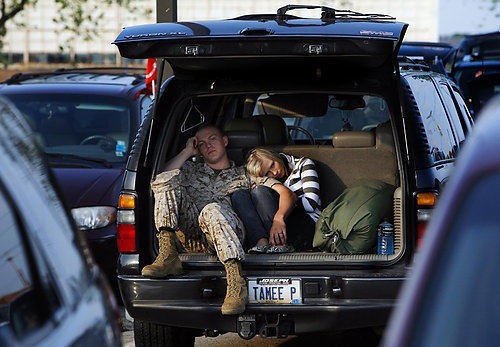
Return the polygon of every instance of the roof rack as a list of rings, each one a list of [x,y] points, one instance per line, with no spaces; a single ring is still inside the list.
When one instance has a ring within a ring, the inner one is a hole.
[[[339,10],[332,8],[324,6],[306,5],[287,5],[278,9],[276,19],[281,20],[286,20],[285,18],[286,12],[296,9],[321,9],[322,13],[320,18],[324,21],[332,21],[336,19],[349,19],[372,20],[372,19],[379,20],[395,20],[396,18],[388,15],[371,13],[365,14],[349,10]]]
[[[9,78],[2,82],[9,84],[20,83],[31,79],[48,77],[61,75],[75,73],[86,73],[84,72],[92,73],[96,75],[103,75],[110,74],[120,76],[133,76],[136,78],[132,84],[142,83],[146,75],[143,72],[142,74],[135,72],[126,72],[129,70],[146,71],[146,68],[139,68],[135,67],[131,68],[113,67],[92,67],[90,68],[69,68],[71,69],[62,68],[47,72],[38,72],[18,73],[13,75]]]
[[[55,70],[55,72],[72,72],[93,71],[124,71],[125,73],[129,70],[141,71],[145,71],[147,69],[144,67],[93,67],[90,67],[86,68],[60,68]]]
[[[306,5],[287,5],[279,8],[276,14],[253,14],[240,16],[232,19],[235,20],[270,20],[285,21],[295,19],[302,19],[302,17],[287,14],[288,11],[298,9],[321,9],[322,13],[320,18],[324,21],[333,21],[337,19],[366,20],[394,20],[397,18],[387,15],[370,13],[366,14],[349,10],[340,10],[324,6]]]

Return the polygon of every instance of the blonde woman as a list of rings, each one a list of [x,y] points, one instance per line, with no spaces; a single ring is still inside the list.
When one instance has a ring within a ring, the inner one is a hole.
[[[239,190],[232,194],[232,204],[233,208],[243,222],[247,231],[247,244],[250,248],[249,253],[279,253],[297,250],[302,251],[311,249],[315,223],[320,214],[319,182],[314,163],[310,158],[298,158],[285,154],[262,148],[255,148],[249,153],[246,165],[246,170],[251,176],[260,177],[259,184],[250,191]]]

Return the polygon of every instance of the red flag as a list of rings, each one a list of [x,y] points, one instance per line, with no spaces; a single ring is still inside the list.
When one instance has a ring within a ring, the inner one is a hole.
[[[147,60],[146,79],[146,88],[148,89],[154,94],[156,87],[155,85],[157,78],[156,59],[149,59]]]

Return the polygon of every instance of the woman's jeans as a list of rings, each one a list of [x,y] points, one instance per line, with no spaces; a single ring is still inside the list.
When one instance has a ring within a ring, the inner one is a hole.
[[[242,221],[247,232],[247,246],[250,248],[256,245],[257,241],[262,238],[268,239],[274,216],[278,210],[279,202],[279,194],[274,190],[266,186],[259,185],[250,191],[242,189],[234,192],[231,196],[232,207]],[[299,203],[285,220],[287,232],[287,243],[292,244],[297,251],[312,249],[312,241],[314,233],[315,223],[311,217],[307,214],[303,208],[302,203]]]

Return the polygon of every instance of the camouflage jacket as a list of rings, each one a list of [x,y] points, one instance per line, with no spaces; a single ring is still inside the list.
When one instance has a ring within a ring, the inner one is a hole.
[[[236,166],[233,161],[228,169],[219,170],[214,170],[204,163],[195,163],[187,160],[181,168],[163,172],[159,174],[151,184],[153,191],[160,189],[169,189],[169,186],[173,187],[179,185],[184,187],[189,197],[193,199],[195,204],[200,212],[205,205],[214,202],[225,204],[230,204],[230,199],[229,195],[236,190],[241,189],[250,189],[255,180],[250,177],[242,166]]]

